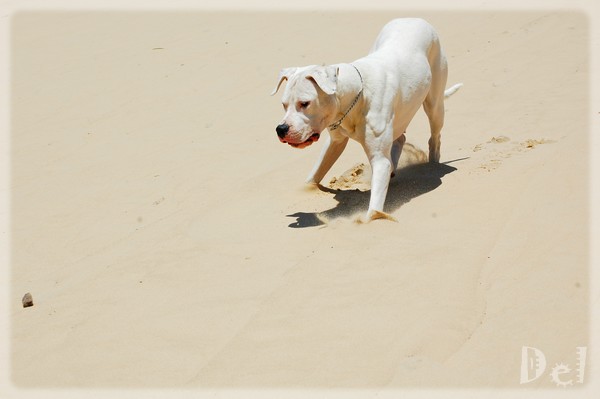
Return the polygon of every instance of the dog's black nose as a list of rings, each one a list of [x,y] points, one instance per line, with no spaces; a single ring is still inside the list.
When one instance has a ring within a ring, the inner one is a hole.
[[[289,127],[286,123],[282,123],[284,124],[281,124],[276,127],[276,131],[279,138],[284,138],[288,132],[289,131]]]

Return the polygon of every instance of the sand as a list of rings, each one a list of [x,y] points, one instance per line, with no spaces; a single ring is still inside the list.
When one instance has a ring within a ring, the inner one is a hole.
[[[398,221],[355,222],[368,206],[369,168],[361,147],[353,142],[323,181],[324,190],[308,189],[302,184],[322,146],[322,141],[300,151],[278,143],[274,128],[283,115],[278,96],[268,97],[281,67],[353,61],[366,53],[382,25],[396,15],[389,12],[355,13],[309,12],[253,13],[151,12],[109,13],[22,13],[12,17],[11,106],[10,382],[18,389],[93,388],[379,389],[400,388],[557,388],[549,373],[556,363],[575,365],[575,349],[590,344],[589,271],[589,23],[584,13],[549,12],[418,12],[437,28],[450,63],[449,86],[460,81],[465,86],[448,101],[439,168],[422,163],[428,136],[427,120],[421,110],[407,131],[409,144],[389,189],[385,211]],[[540,379],[520,385],[522,346],[536,347],[545,353],[549,366]],[[30,292],[35,306],[22,308],[21,298]],[[305,29],[306,18],[319,29]]]

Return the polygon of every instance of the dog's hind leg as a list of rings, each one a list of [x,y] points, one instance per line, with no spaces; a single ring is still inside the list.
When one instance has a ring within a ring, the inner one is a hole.
[[[441,132],[444,122],[444,92],[447,79],[447,61],[439,45],[439,42],[435,42],[429,59],[432,73],[432,78],[430,88],[423,104],[424,110],[429,120],[431,135],[429,141],[429,163],[438,163],[440,158]]]
[[[441,136],[441,131],[444,121],[444,106],[443,99],[442,99],[433,103],[427,103],[427,99],[424,104],[424,108],[429,120],[431,135],[428,142],[429,148],[429,163],[438,163],[440,158]]]

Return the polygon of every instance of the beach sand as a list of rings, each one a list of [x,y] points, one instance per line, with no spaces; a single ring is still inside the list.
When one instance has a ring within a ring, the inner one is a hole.
[[[278,143],[274,128],[283,116],[279,95],[269,97],[281,67],[349,62],[366,54],[382,26],[392,18],[410,15],[386,12],[231,12],[24,12],[12,16],[11,61],[11,239],[10,378],[17,388],[453,388],[519,388],[523,345],[543,350],[549,365],[542,376],[526,387],[555,388],[549,373],[556,363],[576,364],[575,347],[588,346],[589,322],[589,153],[588,19],[583,14],[563,12],[430,12],[409,14],[424,17],[437,28],[449,62],[448,86],[463,81],[464,87],[447,101],[440,167],[422,164],[429,128],[421,110],[408,128],[401,168],[390,184],[385,210],[398,221],[380,220],[365,225],[355,222],[368,206],[369,167],[361,147],[353,141],[323,181],[324,190],[308,189],[302,184],[318,156],[323,140],[302,151]],[[35,306],[23,308],[20,298],[30,292]],[[576,379],[574,371],[561,377]]]

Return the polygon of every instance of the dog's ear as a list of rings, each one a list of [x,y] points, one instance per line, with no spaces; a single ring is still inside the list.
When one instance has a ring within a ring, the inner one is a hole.
[[[294,74],[298,68],[296,67],[292,67],[288,68],[285,68],[280,71],[278,78],[278,82],[275,88],[271,93],[270,95],[272,96],[276,94],[284,80],[288,80],[290,76]]]
[[[319,87],[322,91],[329,95],[335,94],[337,86],[338,67],[334,66],[325,66],[323,67],[318,67],[308,74],[307,73],[307,78],[313,80]]]

